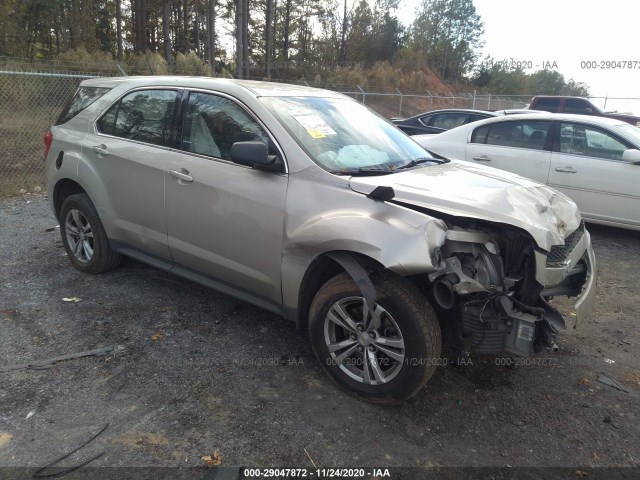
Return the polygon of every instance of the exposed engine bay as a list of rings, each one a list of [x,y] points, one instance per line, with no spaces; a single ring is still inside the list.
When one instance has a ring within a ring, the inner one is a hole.
[[[428,275],[432,296],[440,318],[446,342],[460,350],[495,355],[505,352],[523,357],[547,349],[557,350],[555,343],[557,333],[565,327],[563,316],[547,302],[550,298],[557,295],[579,296],[588,273],[586,253],[581,261],[570,268],[568,256],[576,247],[585,231],[583,224],[566,238],[564,246],[555,246],[548,252],[537,249],[531,237],[521,231],[500,229],[478,222],[471,222],[464,227],[449,225],[444,243],[436,252],[436,270]],[[539,273],[549,269],[563,273],[552,277],[560,281],[554,285],[543,285],[539,279],[548,277]]]

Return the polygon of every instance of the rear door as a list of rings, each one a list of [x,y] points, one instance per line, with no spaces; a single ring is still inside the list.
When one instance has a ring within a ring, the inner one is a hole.
[[[231,144],[240,141],[261,141],[270,146],[271,153],[281,155],[265,128],[243,105],[228,96],[207,92],[189,92],[184,115],[180,148],[166,164],[166,203],[168,238],[171,253],[176,263],[273,301],[281,303],[281,262],[285,199],[288,177],[285,173],[265,172],[231,162],[230,157]]]
[[[95,134],[90,136],[84,151],[91,158],[90,167],[96,172],[90,177],[102,180],[106,199],[95,206],[109,211],[100,213],[109,229],[109,238],[165,258],[170,258],[167,242],[164,202],[164,175],[165,165],[170,155],[172,125],[179,90],[157,87],[136,90],[125,95],[105,112],[95,124]]]
[[[506,120],[490,123],[474,129],[466,149],[466,160],[472,162],[486,165],[515,173],[542,183],[547,183],[551,157],[550,147],[552,122],[547,120],[522,120],[512,121]]]
[[[549,176],[549,184],[566,194],[575,201],[585,217],[600,221],[640,226],[640,166],[622,160],[622,154],[624,150],[635,147],[620,137],[605,129],[587,124],[557,121],[556,133]]]

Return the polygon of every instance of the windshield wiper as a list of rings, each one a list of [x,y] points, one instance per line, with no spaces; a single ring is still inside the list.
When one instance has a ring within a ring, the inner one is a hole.
[[[356,169],[334,170],[329,172],[331,173],[339,175],[364,176],[385,175],[394,173],[394,171],[386,169],[369,167],[362,167],[360,168]]]
[[[448,160],[443,159],[439,158],[434,158],[430,157],[428,158],[424,158],[416,159],[412,160],[406,164],[400,166],[395,169],[398,170],[411,168],[423,163],[432,162],[438,164],[448,163]]]
[[[448,163],[452,161],[450,159],[446,157],[436,153],[432,151],[427,149],[427,152],[431,155],[436,159],[442,160],[442,163]]]

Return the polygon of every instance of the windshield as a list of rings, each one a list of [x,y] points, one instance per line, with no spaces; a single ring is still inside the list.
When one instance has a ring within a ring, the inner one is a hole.
[[[412,161],[431,157],[423,148],[395,127],[360,104],[349,99],[312,97],[262,97],[261,100],[312,159],[324,169],[337,173],[360,171],[369,169],[389,172]]]
[[[623,131],[629,135],[633,137],[636,142],[637,147],[640,142],[640,128],[637,127],[633,125],[624,123],[626,124],[616,125],[618,129]]]

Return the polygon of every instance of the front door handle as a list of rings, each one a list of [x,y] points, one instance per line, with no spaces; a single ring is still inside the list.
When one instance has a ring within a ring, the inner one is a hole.
[[[99,145],[97,145],[92,147],[92,151],[97,154],[101,156],[108,156],[109,152],[107,146],[103,144]]]
[[[188,170],[182,168],[178,171],[179,170],[170,170],[169,172],[171,176],[183,182],[193,182],[193,178]]]
[[[555,171],[563,173],[577,173],[577,170],[570,166],[567,166],[563,167],[559,167],[555,168]]]
[[[473,160],[480,161],[488,162],[492,160],[486,155],[482,155],[480,156],[475,156],[474,155]]]

